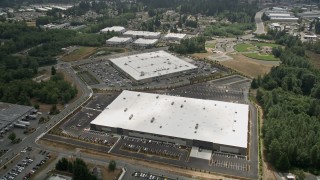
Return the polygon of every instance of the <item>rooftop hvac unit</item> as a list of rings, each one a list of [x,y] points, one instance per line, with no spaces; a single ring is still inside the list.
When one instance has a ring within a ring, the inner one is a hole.
[[[198,129],[199,125],[198,122],[195,127],[195,129]]]
[[[125,108],[124,111],[125,112],[129,109],[127,108]]]
[[[156,99],[160,98],[158,97],[160,96],[156,96]]]
[[[142,71],[140,74],[140,76],[144,76],[146,74]]]
[[[153,116],[150,122],[153,123],[155,119]]]
[[[174,102],[172,102],[171,105],[174,105]]]
[[[133,117],[133,114],[131,114],[129,118],[130,121]]]
[[[140,94],[139,94],[136,96],[140,96]]]

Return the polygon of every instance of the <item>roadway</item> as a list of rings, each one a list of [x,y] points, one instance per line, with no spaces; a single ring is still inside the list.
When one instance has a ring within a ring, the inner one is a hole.
[[[261,18],[262,18],[262,16],[264,12],[264,10],[260,10],[262,11],[257,12],[255,16],[255,21],[257,29],[255,29],[257,30],[253,33],[258,35],[265,34],[266,34],[265,27],[264,29],[264,24]]]

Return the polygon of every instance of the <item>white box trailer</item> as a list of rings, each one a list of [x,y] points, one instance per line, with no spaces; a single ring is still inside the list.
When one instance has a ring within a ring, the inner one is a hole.
[[[15,123],[14,126],[18,128],[26,128],[26,125],[22,124]]]
[[[22,121],[21,122],[19,119],[18,124],[22,124],[28,126],[30,125],[30,122]]]

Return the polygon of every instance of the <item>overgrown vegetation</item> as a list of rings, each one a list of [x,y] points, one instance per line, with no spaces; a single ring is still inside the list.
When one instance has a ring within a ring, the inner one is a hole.
[[[271,72],[263,77],[255,79],[251,83],[252,88],[257,89],[257,93],[256,98],[264,110],[264,122],[262,132],[267,155],[267,160],[279,170],[286,170],[299,168],[310,171],[319,175],[320,157],[320,120],[319,122],[320,114],[320,72],[311,65],[305,55],[305,49],[301,42],[298,38],[287,35],[281,32],[271,32],[267,33],[279,44],[283,45],[287,48],[280,52],[280,59],[282,63],[277,67],[272,68]]]
[[[171,44],[169,48],[169,50],[180,54],[188,54],[195,53],[206,52],[205,47],[205,38],[201,36],[192,38],[189,39],[181,40],[180,44]]]
[[[231,24],[225,23],[216,23],[211,26],[207,27],[204,34],[207,36],[218,36],[231,37],[243,35],[246,30],[253,30],[255,26],[255,24],[253,23],[235,23]]]

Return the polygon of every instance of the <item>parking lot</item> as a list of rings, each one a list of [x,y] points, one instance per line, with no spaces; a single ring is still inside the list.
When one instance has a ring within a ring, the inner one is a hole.
[[[25,180],[29,179],[32,174],[33,174],[51,158],[51,156],[50,152],[43,150],[39,151],[30,147],[26,147],[25,149],[20,152],[20,156],[19,154],[12,163],[10,163],[6,169],[6,172],[1,172],[2,175],[1,180],[17,179],[21,179]]]
[[[129,137],[125,137],[123,143],[121,147],[121,149],[144,154],[148,155],[152,155],[162,157],[179,160],[183,154],[179,148],[179,146],[177,146],[171,143],[167,143],[156,141],[149,140],[136,138]]]
[[[135,172],[131,175],[136,179],[143,179],[158,180],[174,180],[174,178],[172,178],[160,175],[149,173],[145,172],[141,172],[137,171],[139,172]]]
[[[240,171],[247,171],[247,164],[235,162],[231,162],[222,160],[212,160],[212,166],[221,167],[235,170]]]

